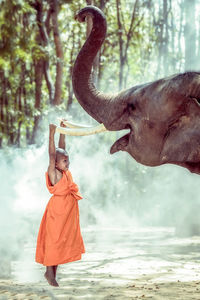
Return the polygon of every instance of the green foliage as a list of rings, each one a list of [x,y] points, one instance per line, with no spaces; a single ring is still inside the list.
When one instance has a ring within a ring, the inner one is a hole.
[[[35,64],[40,61],[49,62],[49,72],[53,85],[55,84],[57,60],[51,22],[49,24],[49,40],[45,44],[39,37],[39,29],[36,17],[35,0],[7,0],[0,3],[0,94],[2,105],[0,109],[1,118],[0,123],[0,145],[15,144],[23,146],[30,142],[36,118],[49,115],[53,111],[62,111],[67,109],[69,96],[72,90],[71,81],[71,74],[74,61],[85,40],[86,32],[86,24],[81,24],[74,19],[74,15],[78,10],[86,5],[86,1],[77,1],[63,0],[59,1],[59,14],[58,19],[60,35],[64,52],[63,69],[62,104],[56,108],[50,106],[48,86],[43,75],[41,91],[41,103],[36,108],[36,83]],[[162,16],[160,2],[140,0],[136,6],[132,29],[130,33],[130,40],[126,51],[127,37],[131,23],[131,19],[135,1],[129,1],[121,0],[119,13],[122,25],[121,30],[118,26],[116,0],[105,1],[104,12],[106,16],[108,27],[106,40],[101,49],[98,86],[102,90],[110,92],[117,91],[120,73],[121,72],[120,59],[119,34],[121,35],[123,45],[122,54],[127,57],[124,61],[122,76],[123,88],[129,87],[139,82],[149,81],[164,74],[164,62],[168,63],[170,73],[179,71],[184,54],[173,46],[173,40],[178,38],[182,29],[180,25],[177,29],[171,25],[169,32],[168,53],[165,57],[160,50],[163,46],[163,42],[161,34],[161,29],[165,21]],[[176,3],[176,12],[170,10],[168,22],[172,22],[174,15],[178,21],[180,17],[181,9]],[[45,22],[49,7],[49,1],[43,0],[43,22]],[[100,1],[96,0],[95,5],[100,6]],[[77,100],[73,99],[74,106]]]

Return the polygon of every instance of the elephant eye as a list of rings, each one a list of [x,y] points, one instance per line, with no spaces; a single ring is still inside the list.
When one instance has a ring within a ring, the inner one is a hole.
[[[134,104],[133,103],[129,103],[131,104],[128,104],[128,107],[129,111],[134,111],[136,108]]]

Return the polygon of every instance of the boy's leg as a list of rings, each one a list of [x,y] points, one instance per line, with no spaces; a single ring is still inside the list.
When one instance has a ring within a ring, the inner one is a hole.
[[[44,275],[44,276],[47,280],[50,285],[55,286],[59,286],[56,280],[55,279],[54,270],[54,266],[48,266],[46,267],[46,271]]]
[[[54,265],[53,268],[54,274],[55,279],[56,278],[56,274],[58,265]]]

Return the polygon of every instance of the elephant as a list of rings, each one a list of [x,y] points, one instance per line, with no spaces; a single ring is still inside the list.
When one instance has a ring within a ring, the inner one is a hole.
[[[87,6],[76,13],[76,19],[83,23],[88,15],[92,17],[93,25],[90,35],[85,42],[76,58],[73,68],[72,83],[75,96],[84,110],[98,122],[103,124],[107,130],[114,131],[128,129],[129,133],[117,140],[111,147],[110,152],[112,154],[118,151],[126,151],[139,163],[148,166],[158,166],[169,163],[183,167],[194,173],[200,174],[200,72],[186,72],[174,75],[151,82],[134,86],[115,94],[105,94],[97,90],[92,80],[91,73],[93,61],[105,38],[107,28],[106,19],[102,11],[94,6]]]

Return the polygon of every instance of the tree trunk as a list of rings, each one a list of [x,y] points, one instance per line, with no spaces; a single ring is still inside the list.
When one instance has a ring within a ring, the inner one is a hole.
[[[179,53],[183,54],[184,50],[183,52],[182,42],[181,42],[184,37],[184,27],[183,23],[184,13],[184,4],[182,1],[180,4],[180,20],[179,24],[178,39],[178,49]],[[182,70],[182,60],[180,60],[178,64],[178,69],[181,70]],[[183,1],[185,0],[181,0]]]
[[[23,91],[24,104],[24,108],[25,118],[28,119],[30,118],[30,111],[28,107],[27,101],[26,90],[25,85]],[[29,124],[27,124],[26,127],[26,144],[30,144],[31,139],[30,132]]]
[[[37,0],[34,6],[37,12],[36,17],[38,27],[40,35],[40,44],[46,49],[49,43],[49,39],[48,37],[49,31],[49,21],[51,13],[51,9],[48,10],[46,20],[44,24],[43,17],[43,5],[41,0]],[[48,90],[49,94],[49,100],[52,105],[53,103],[54,93],[54,89],[52,81],[49,70],[49,55],[47,50],[46,53],[45,58],[42,59],[44,60],[43,69],[44,75]]]
[[[73,98],[73,92],[71,79],[72,75],[73,63],[73,57],[75,45],[75,34],[73,30],[72,32],[72,47],[70,55],[69,70],[69,77],[66,84],[68,89],[68,98],[66,111],[67,109],[67,112],[72,104]]]
[[[170,20],[171,36],[171,44],[172,54],[176,53],[175,52],[175,36],[176,26],[177,26],[174,19],[173,14],[172,15],[172,16]],[[176,62],[176,60],[173,54],[171,61],[170,59],[170,64],[172,67],[172,73],[175,73],[177,65]],[[169,0],[170,11],[172,11],[172,0]]]
[[[35,70],[35,106],[34,104],[35,110],[34,123],[32,135],[31,140],[31,144],[36,143],[36,135],[38,128],[40,117],[40,110],[42,90],[43,69],[43,59],[40,59],[35,61],[35,66],[34,64]]]
[[[185,44],[185,70],[195,70],[196,68],[196,35],[195,18],[194,13],[195,15],[196,5],[196,0],[186,0],[184,1],[185,13],[185,26],[184,30]]]
[[[164,23],[162,17],[162,6],[160,2],[159,5],[159,14],[158,21],[155,21],[156,31],[158,38],[158,56],[157,69],[156,73],[159,77],[161,75],[163,70],[162,71],[163,61],[163,41]]]
[[[17,129],[17,133],[15,143],[17,147],[20,147],[21,145],[20,140],[21,134],[21,130],[22,120],[21,116],[23,112],[22,111],[22,91],[21,84],[18,89],[16,97],[16,101],[18,102],[16,106],[17,106],[17,110],[19,114],[18,116],[19,120],[17,118],[17,122],[18,126]],[[13,127],[13,124],[10,125]]]
[[[122,87],[122,80],[124,64],[123,53],[123,44],[122,33],[123,33],[121,20],[120,15],[121,5],[120,0],[116,0],[117,17],[118,31],[119,49],[120,66],[119,67],[119,82],[118,86],[120,91]]]
[[[169,58],[168,51],[169,33],[168,15],[169,14],[168,1],[164,0],[163,1],[163,10],[164,28],[163,46],[163,64],[164,76],[168,75],[169,71]]]
[[[5,128],[4,129],[5,124],[4,119],[5,101],[5,95],[4,78],[4,71],[2,70],[0,70],[0,77],[1,93],[1,97],[0,114],[0,135],[1,133],[0,138],[0,148],[1,148],[3,143],[3,139]]]
[[[61,104],[62,98],[61,100],[62,94],[62,88],[63,68],[63,58],[64,58],[62,45],[60,37],[59,29],[58,24],[58,1],[56,0],[51,0],[50,2],[52,14],[51,14],[53,30],[54,41],[56,50],[57,61],[56,66],[56,74],[55,89],[55,93],[53,103],[54,105],[58,105]]]
[[[135,3],[133,4],[133,8],[132,12],[130,25],[128,30],[125,34],[125,38],[123,40],[123,28],[120,13],[122,13],[120,0],[116,0],[117,18],[118,30],[119,50],[120,63],[119,72],[119,91],[123,88],[125,88],[125,84],[126,80],[124,82],[124,68],[128,58],[128,50],[130,43],[132,37],[134,33],[133,25],[134,25],[136,11],[138,3],[138,0],[135,0]],[[136,27],[140,25],[138,24],[142,21],[143,17],[143,15],[141,18],[135,26]]]

